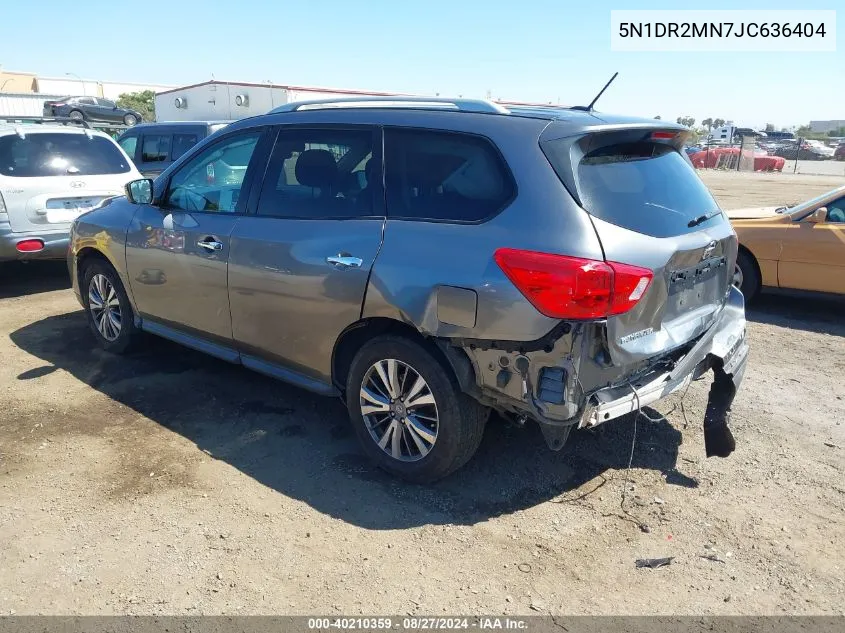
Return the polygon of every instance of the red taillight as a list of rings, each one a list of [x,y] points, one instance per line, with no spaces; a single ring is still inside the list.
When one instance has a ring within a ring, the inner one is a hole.
[[[31,239],[29,240],[23,240],[17,243],[16,246],[17,251],[24,253],[33,252],[38,252],[44,248],[44,242],[39,239]]]
[[[653,277],[651,270],[631,265],[515,249],[503,248],[497,250],[494,256],[496,262],[510,280],[541,313],[549,317],[565,319],[595,319],[623,313],[633,308],[647,290]]]
[[[651,138],[655,140],[669,140],[673,139],[678,136],[678,132],[673,132],[660,131],[651,133]]]

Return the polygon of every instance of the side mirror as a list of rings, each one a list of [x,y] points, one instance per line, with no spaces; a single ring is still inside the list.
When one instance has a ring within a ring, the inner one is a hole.
[[[821,207],[817,209],[807,218],[808,222],[815,223],[822,223],[826,222],[827,218],[827,207]]]
[[[136,204],[152,204],[153,198],[153,181],[147,178],[132,181],[127,184],[125,188],[126,196],[129,201]]]

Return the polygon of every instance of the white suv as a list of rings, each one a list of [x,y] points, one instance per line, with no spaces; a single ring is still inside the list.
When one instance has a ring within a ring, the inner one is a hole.
[[[90,210],[109,197],[123,195],[125,183],[142,177],[129,158],[110,136],[94,130],[58,125],[0,124],[0,261],[37,258],[41,259],[62,258],[66,256],[71,222],[82,213]]]

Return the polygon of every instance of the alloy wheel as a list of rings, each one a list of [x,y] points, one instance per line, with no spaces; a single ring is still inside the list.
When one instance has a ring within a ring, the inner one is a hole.
[[[436,442],[439,429],[439,419],[436,401],[428,384],[416,370],[404,362],[394,359],[384,359],[373,364],[364,375],[360,392],[360,405],[363,418],[372,439],[386,454],[399,461],[412,462],[422,459],[431,451]]]
[[[110,342],[115,341],[121,333],[121,313],[118,295],[113,285],[105,275],[98,273],[92,277],[89,286],[89,307],[95,326],[104,339]]]

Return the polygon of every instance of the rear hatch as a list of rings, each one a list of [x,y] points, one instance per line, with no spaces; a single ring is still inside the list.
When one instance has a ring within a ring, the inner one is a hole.
[[[127,158],[110,139],[101,136],[72,130],[51,132],[33,131],[22,126],[19,133],[0,136],[0,193],[4,198],[12,230],[16,232],[64,229],[80,214],[91,209],[108,197],[122,194],[124,184],[135,176]]]
[[[614,129],[577,136],[542,141],[541,146],[555,170],[578,202],[590,215],[607,261],[631,265],[652,271],[653,278],[639,300],[627,311],[607,318],[607,349],[615,365],[626,365],[671,351],[698,337],[710,327],[726,302],[737,252],[737,238],[729,222],[683,153],[684,132],[680,130],[639,126],[631,129]]]

